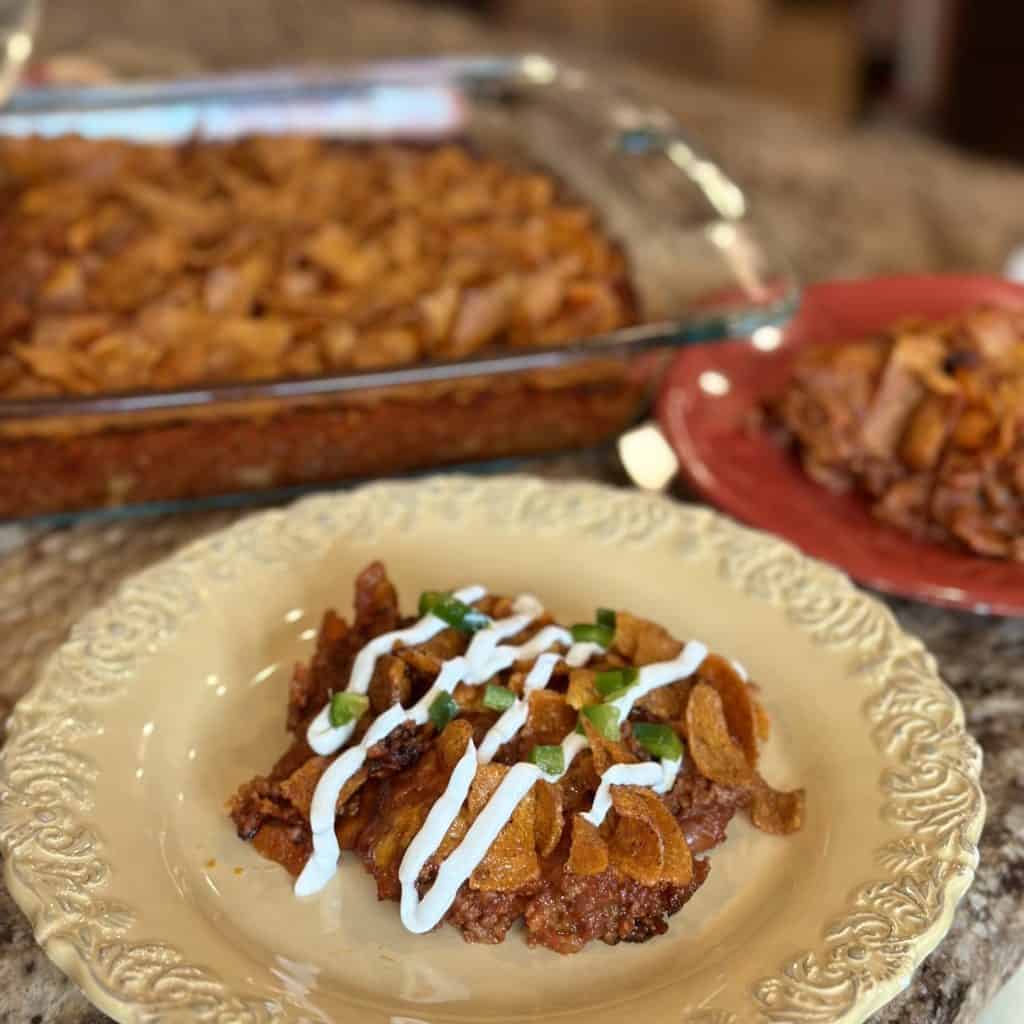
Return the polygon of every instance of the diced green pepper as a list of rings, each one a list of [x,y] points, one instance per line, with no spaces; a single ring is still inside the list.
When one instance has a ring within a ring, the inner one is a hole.
[[[490,625],[492,620],[483,613],[449,594],[435,591],[426,591],[420,596],[419,611],[421,615],[432,614],[454,628],[466,633],[473,633]]]
[[[627,667],[627,668],[607,670],[596,673],[594,684],[597,691],[606,701],[614,699],[637,682],[639,674],[637,668]]]
[[[448,723],[459,714],[459,706],[448,692],[443,692],[431,703],[428,714],[430,720],[439,734],[446,727]]]
[[[365,714],[369,706],[369,698],[364,695],[343,691],[334,694],[331,698],[329,712],[329,719],[331,726],[337,728],[357,720]]]
[[[572,625],[570,632],[574,641],[578,643],[595,643],[605,648],[611,645],[614,635],[614,629],[606,625],[589,623]]]
[[[561,745],[537,745],[530,751],[529,760],[547,774],[554,775],[561,775],[564,771],[564,753]]]
[[[487,684],[483,698],[483,705],[492,710],[503,712],[515,703],[516,696],[509,688],[494,684]]]
[[[682,757],[683,751],[682,744],[676,732],[669,725],[636,722],[631,725],[633,736],[639,745],[649,752],[653,756],[666,760],[678,760]]]
[[[607,704],[583,706],[579,714],[586,717],[601,736],[610,741],[618,741],[621,737],[619,720],[620,716],[618,709]]]

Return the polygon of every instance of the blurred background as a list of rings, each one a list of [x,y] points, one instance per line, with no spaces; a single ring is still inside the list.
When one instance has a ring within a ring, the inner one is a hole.
[[[497,26],[543,35],[556,45],[561,38],[592,51],[614,51],[617,55],[773,99],[835,123],[849,124],[881,120],[911,127],[971,151],[1024,161],[1024,104],[1017,98],[1024,61],[1024,2],[1020,0],[458,0],[456,5]],[[437,0],[418,0],[432,6],[445,6]]]

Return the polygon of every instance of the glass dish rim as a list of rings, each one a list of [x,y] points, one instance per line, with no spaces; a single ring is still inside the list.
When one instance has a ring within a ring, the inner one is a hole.
[[[726,301],[705,312],[639,324],[557,346],[486,353],[451,361],[419,362],[395,368],[190,386],[175,389],[112,391],[90,394],[0,399],[0,420],[15,421],[96,416],[113,417],[264,400],[296,401],[493,376],[563,369],[602,359],[623,358],[750,334],[762,326],[783,326],[799,308],[801,289],[785,253],[773,244],[768,250],[783,272],[784,287],[761,304]],[[22,119],[144,107],[167,107],[217,101],[244,104],[331,96],[344,89],[451,84],[462,86],[500,85],[572,89],[625,105],[639,127],[623,128],[623,133],[643,131],[660,141],[659,150],[682,141],[693,160],[742,195],[742,188],[686,134],[678,119],[656,104],[635,98],[629,90],[598,79],[587,71],[537,52],[511,55],[472,55],[235,72],[76,87],[42,86],[19,91],[0,114],[0,135],[25,134],[10,130]],[[720,207],[708,193],[706,178],[695,177],[675,160],[680,176],[700,191],[721,218],[707,225],[754,222],[746,202],[738,215]]]

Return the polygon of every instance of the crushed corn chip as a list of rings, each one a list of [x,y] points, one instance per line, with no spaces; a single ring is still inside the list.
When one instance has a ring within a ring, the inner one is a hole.
[[[534,785],[535,808],[535,839],[537,852],[541,856],[547,856],[557,847],[563,831],[564,821],[562,790],[557,786],[542,780]]]
[[[535,745],[557,745],[576,725],[576,713],[565,701],[564,695],[551,690],[546,689],[532,692],[529,697],[529,713],[527,723],[521,733],[523,747],[531,748]]]
[[[742,748],[730,735],[721,697],[715,689],[706,683],[700,683],[692,691],[687,707],[685,718],[689,751],[700,773],[710,780],[728,786],[747,786],[753,778],[753,769],[746,757]]]
[[[539,877],[540,869],[535,843],[535,797],[532,789],[519,804],[509,821],[500,832],[484,857],[471,875],[469,884],[472,889],[487,891],[506,891],[519,888]],[[498,787],[508,770],[507,765],[487,764],[479,766],[468,796],[469,821],[475,820]]]
[[[729,662],[717,655],[711,654],[704,661],[698,671],[698,676],[702,682],[712,686],[721,698],[723,710],[730,734],[740,745],[751,767],[756,766],[758,755],[758,719],[748,686],[741,678]]]
[[[589,876],[599,874],[607,870],[609,863],[609,851],[597,828],[577,813],[573,820],[572,841],[567,866],[568,872],[580,876]]]
[[[612,861],[616,864],[616,843],[624,821],[642,822],[646,828],[626,833],[631,841],[647,842],[651,847],[647,857],[640,857],[640,863],[653,862],[655,845],[660,849],[659,864],[656,881],[685,886],[691,880],[693,871],[691,854],[678,824],[658,795],[649,789],[636,787],[612,787],[612,804],[620,819],[612,844]],[[643,881],[638,875],[623,868],[624,873]],[[657,845],[649,838],[652,833],[658,838]]]
[[[653,822],[644,801],[639,799],[628,805],[630,815],[619,814],[608,843],[609,863],[618,873],[634,879],[643,885],[652,886],[661,882],[664,859],[664,843],[661,833]]]
[[[450,773],[463,755],[473,735],[472,725],[464,718],[455,718],[446,725],[438,740],[437,747],[442,762],[446,769]]]
[[[564,699],[568,705],[577,711],[585,706],[600,703],[603,699],[595,687],[595,681],[596,671],[585,669],[573,669],[570,674],[568,688]]]
[[[783,835],[799,831],[802,827],[805,809],[805,793],[803,789],[790,792],[783,792],[775,790],[759,775],[755,780],[752,790],[751,819],[754,825],[762,831],[774,834]]]
[[[579,721],[583,728],[592,752],[594,769],[600,775],[613,765],[623,763],[634,763],[637,759],[624,742],[608,740],[596,729],[588,717],[582,716]]]

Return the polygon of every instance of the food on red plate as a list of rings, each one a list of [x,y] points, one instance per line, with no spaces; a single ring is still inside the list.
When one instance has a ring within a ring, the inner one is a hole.
[[[710,652],[699,641],[679,642],[662,627],[624,611],[598,610],[593,622],[561,627],[533,596],[491,596],[481,585],[421,595],[418,617],[403,616],[383,566],[374,562],[356,580],[354,622],[326,612],[311,661],[297,666],[288,694],[289,747],[269,773],[241,786],[230,805],[239,836],[294,875],[296,894],[313,895],[332,879],[340,860],[359,860],[375,880],[379,898],[399,901],[402,924],[419,934],[448,921],[469,941],[500,943],[514,923],[523,922],[528,942],[568,954],[591,942],[644,941],[667,930],[667,919],[685,904],[709,875],[708,851],[722,842],[733,814],[742,809],[762,831],[785,835],[802,827],[804,793],[774,790],[758,773],[758,752],[769,736],[769,720],[743,667]]]
[[[870,339],[813,347],[799,353],[788,387],[769,409],[794,445],[807,473],[830,490],[863,492],[877,517],[919,537],[949,543],[992,558],[1024,561],[1024,312],[980,307],[944,321],[906,320]]]

